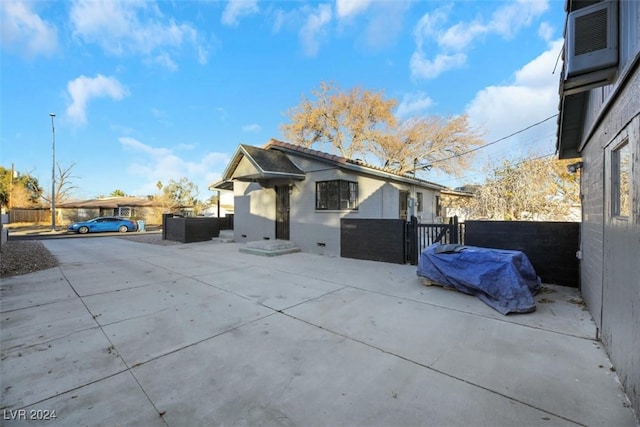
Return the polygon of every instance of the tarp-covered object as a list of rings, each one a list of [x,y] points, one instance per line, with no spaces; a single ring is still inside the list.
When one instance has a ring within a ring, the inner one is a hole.
[[[446,287],[454,288],[464,293],[476,296],[484,302],[502,314],[531,312],[535,310],[535,300],[533,296],[540,288],[540,279],[525,254],[519,251],[492,249],[468,246],[434,244],[424,249],[420,255],[417,274],[436,284]]]

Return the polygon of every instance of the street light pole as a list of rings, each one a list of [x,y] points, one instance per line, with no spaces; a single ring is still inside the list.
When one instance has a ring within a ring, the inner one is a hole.
[[[55,233],[56,227],[56,222],[55,199],[55,130],[54,123],[55,113],[50,113],[52,128],[52,179],[51,202],[51,231]]]

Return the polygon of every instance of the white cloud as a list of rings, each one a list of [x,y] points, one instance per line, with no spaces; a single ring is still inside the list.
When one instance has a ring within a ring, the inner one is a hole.
[[[364,41],[367,47],[378,50],[395,46],[404,29],[404,20],[406,13],[410,8],[411,3],[407,1],[379,1],[373,3],[370,11],[366,16],[367,23],[364,33]]]
[[[439,54],[432,60],[427,59],[422,52],[417,51],[413,53],[410,62],[410,67],[412,71],[412,76],[415,77],[429,79],[434,78],[446,71],[463,66],[466,62],[466,55],[462,53],[458,53],[453,55]]]
[[[93,78],[83,75],[71,81],[67,85],[67,89],[71,99],[71,103],[67,108],[66,112],[70,119],[77,124],[82,124],[86,123],[86,113],[87,103],[94,98],[102,98],[106,97],[116,100],[120,100],[127,96],[128,92],[117,79],[99,74]]]
[[[246,125],[242,127],[242,131],[248,133],[257,133],[261,131],[262,130],[261,126],[255,123],[247,125]]]
[[[438,43],[441,48],[452,51],[461,51],[467,48],[474,40],[488,32],[489,28],[476,21],[468,23],[459,23],[454,25],[438,35]]]
[[[397,107],[396,114],[397,117],[403,119],[423,113],[431,107],[434,103],[432,99],[422,92],[417,92],[419,93],[405,94]]]
[[[208,197],[209,192],[206,187],[220,176],[230,158],[227,154],[215,152],[208,152],[203,155],[193,152],[194,161],[186,159],[175,154],[175,151],[187,148],[193,149],[192,144],[186,147],[182,144],[174,148],[154,147],[146,144],[134,138],[128,137],[122,137],[118,140],[125,151],[133,152],[136,160],[128,166],[127,171],[133,175],[140,178],[140,186],[133,193],[138,194],[153,194],[157,192],[156,182],[160,181],[165,184],[172,180],[177,181],[184,176],[199,187],[200,198],[204,199]]]
[[[221,21],[224,25],[233,27],[238,26],[240,18],[254,14],[259,12],[258,0],[229,0],[222,14]]]
[[[3,48],[14,51],[27,58],[32,58],[38,55],[50,56],[58,50],[58,41],[57,30],[55,26],[44,21],[35,13],[30,8],[35,4],[21,1],[2,1],[0,4],[0,20],[2,23],[0,31],[0,42]]]
[[[440,27],[446,22],[452,6],[447,6],[445,7],[441,7],[430,13],[423,15],[414,28],[414,36],[418,49],[422,49],[425,43],[435,38],[440,33]]]
[[[491,31],[496,33],[506,38],[510,38],[523,28],[529,26],[535,18],[543,14],[549,8],[548,0],[519,0],[515,2],[508,2],[493,13],[492,18],[488,25]]]
[[[552,40],[555,31],[553,27],[548,23],[546,22],[542,22],[539,27],[538,30],[538,35],[544,40],[548,42]]]
[[[365,11],[369,6],[372,0],[336,0],[336,11],[338,18],[342,19],[352,17],[361,13]]]
[[[176,65],[167,50],[172,49],[174,54],[178,53],[182,47],[188,44],[194,45],[197,50],[199,63],[206,61],[205,49],[199,44],[197,31],[193,26],[184,23],[178,24],[172,19],[165,19],[155,2],[135,0],[123,2],[119,1],[105,1],[77,0],[72,3],[70,14],[70,23],[73,34],[76,39],[85,43],[94,43],[100,46],[106,53],[117,56],[139,54],[149,57],[161,58],[161,61],[154,61],[171,68]]]
[[[332,16],[331,7],[327,4],[321,4],[315,9],[311,9],[307,16],[306,21],[300,30],[299,34],[303,49],[305,54],[309,56],[315,56],[318,52],[320,43],[319,39],[326,36],[326,26],[330,23]]]
[[[512,83],[498,86],[489,86],[478,92],[466,109],[472,126],[487,130],[486,141],[489,142],[516,132],[557,113],[557,105],[558,75],[552,73],[558,53],[562,47],[563,41],[557,40],[549,44],[548,49],[516,72]],[[556,120],[549,120],[543,124],[513,138],[481,151],[485,154],[494,154],[504,151],[524,155],[530,150],[537,151],[553,151]]]
[[[198,63],[201,65],[206,65],[208,61],[209,52],[208,51],[204,46],[200,45],[198,45],[197,49],[198,59]]]
[[[178,66],[172,59],[170,55],[166,52],[162,52],[154,58],[154,62],[160,65],[161,65],[171,71],[174,72],[178,70]]]
[[[448,27],[446,25],[452,10],[452,6],[445,6],[425,14],[416,25],[414,31],[414,37],[416,48],[410,60],[410,69],[413,77],[428,79],[433,78],[449,70],[462,67],[466,64],[468,50],[472,49],[475,42],[491,34],[498,35],[505,39],[510,39],[523,28],[532,24],[533,20],[545,12],[548,8],[548,0],[519,0],[515,2],[500,3],[500,7],[493,12],[489,20],[477,17],[468,22],[458,22]]]

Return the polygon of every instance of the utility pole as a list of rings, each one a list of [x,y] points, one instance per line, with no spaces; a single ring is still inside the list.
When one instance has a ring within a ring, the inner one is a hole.
[[[52,129],[52,179],[51,202],[51,231],[54,232],[56,231],[56,222],[55,199],[55,138],[55,128],[54,123],[55,113],[50,113]]]
[[[8,205],[9,211],[11,210],[13,195],[13,190],[14,170],[14,163],[12,163],[11,166],[10,186],[9,187],[9,196]]]

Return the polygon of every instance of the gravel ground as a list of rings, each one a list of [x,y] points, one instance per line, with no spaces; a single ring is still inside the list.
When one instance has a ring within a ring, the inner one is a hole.
[[[9,241],[4,244],[0,251],[0,277],[6,277],[24,274],[55,267],[59,264],[56,259],[45,247],[41,242],[33,240],[31,241]]]
[[[0,277],[7,277],[25,274],[51,268],[58,266],[58,262],[54,256],[50,253],[42,243],[36,240],[16,240],[6,242],[2,247],[0,251]],[[162,235],[158,233],[140,233],[133,235],[119,237],[123,239],[144,243],[162,245],[169,245],[182,244],[179,242],[166,240],[162,240]]]

